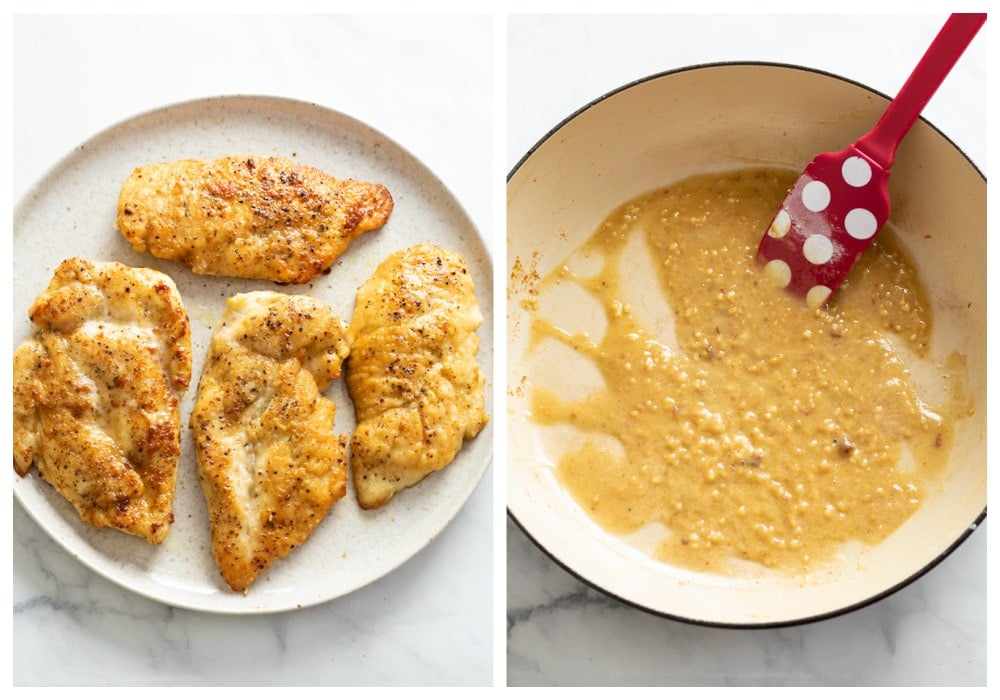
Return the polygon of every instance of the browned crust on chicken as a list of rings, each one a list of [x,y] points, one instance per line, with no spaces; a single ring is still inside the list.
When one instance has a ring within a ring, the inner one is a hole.
[[[119,195],[117,226],[136,251],[183,263],[198,274],[269,280],[281,283],[304,283],[325,272],[357,236],[385,225],[393,208],[392,197],[384,185],[331,177],[318,169],[279,157],[242,156],[207,160],[188,159],[137,168],[123,184]]]
[[[482,320],[471,276],[461,256],[434,245],[420,244],[390,256],[378,266],[371,278],[359,289],[351,330],[352,348],[344,376],[355,410],[357,426],[351,442],[351,463],[355,488],[360,505],[366,509],[382,507],[397,493],[452,462],[465,440],[474,438],[489,420],[484,410],[485,377],[475,361],[480,341],[476,331]]]
[[[259,292],[232,297],[213,335],[190,424],[195,441],[199,478],[209,512],[213,554],[221,574],[233,590],[245,591],[260,574],[307,539],[333,506],[346,493],[347,469],[346,436],[334,434],[335,403],[320,394],[340,374],[342,361],[349,351],[345,326],[323,303],[308,297]]]
[[[38,296],[29,312],[35,332],[19,346],[14,355],[14,468],[22,477],[33,468],[76,508],[83,520],[92,525],[113,527],[158,545],[167,535],[173,519],[172,504],[180,451],[179,402],[190,381],[191,351],[188,318],[173,282],[167,276],[152,270],[74,258],[59,264],[47,289]]]

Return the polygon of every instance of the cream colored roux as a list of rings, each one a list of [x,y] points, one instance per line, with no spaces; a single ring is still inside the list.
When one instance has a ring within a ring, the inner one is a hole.
[[[577,284],[603,308],[607,327],[600,337],[569,333],[540,311],[533,316],[531,347],[556,340],[591,360],[605,385],[577,400],[535,378],[531,398],[532,421],[546,425],[567,424],[589,436],[559,459],[556,476],[584,510],[606,531],[624,536],[656,523],[665,534],[655,551],[656,558],[692,569],[724,572],[747,562],[792,572],[809,571],[850,543],[877,544],[917,510],[948,459],[956,402],[930,408],[919,397],[901,355],[927,358],[932,313],[916,274],[888,232],[882,233],[827,308],[816,311],[772,285],[754,260],[757,242],[796,174],[783,171],[754,169],[695,177],[631,201],[612,213],[582,248],[540,282],[540,295],[558,286]],[[648,303],[673,309],[674,338],[667,342],[644,326],[628,298],[634,270],[619,267],[624,250],[639,235],[659,275],[647,284]],[[579,260],[597,261],[598,271],[575,272]]]

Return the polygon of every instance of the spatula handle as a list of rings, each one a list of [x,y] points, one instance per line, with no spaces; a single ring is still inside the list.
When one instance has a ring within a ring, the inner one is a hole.
[[[872,131],[857,141],[855,145],[885,169],[889,169],[894,159],[896,148],[985,21],[987,14],[973,14],[957,13],[950,16],[908,79]]]

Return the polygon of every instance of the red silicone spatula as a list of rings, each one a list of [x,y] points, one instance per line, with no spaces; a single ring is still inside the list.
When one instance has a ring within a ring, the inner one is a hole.
[[[890,208],[887,182],[897,146],[985,21],[986,14],[952,14],[946,22],[900,91],[872,130],[845,150],[817,155],[790,190],[758,247],[758,257],[767,274],[792,293],[803,298],[813,309],[823,305],[844,280],[856,261],[888,218]]]

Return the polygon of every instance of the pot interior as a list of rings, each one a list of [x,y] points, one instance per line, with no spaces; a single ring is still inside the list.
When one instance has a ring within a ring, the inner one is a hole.
[[[985,179],[957,148],[925,121],[918,121],[900,146],[890,179],[891,221],[922,280],[934,309],[933,356],[939,359],[956,350],[965,355],[975,413],[956,424],[953,450],[943,490],[933,495],[897,532],[849,566],[802,578],[771,576],[743,580],[690,572],[652,560],[594,525],[553,478],[554,458],[529,416],[529,389],[534,373],[560,370],[534,366],[528,350],[532,280],[544,275],[591,235],[610,212],[629,199],[691,175],[754,166],[784,167],[800,171],[816,153],[843,149],[875,124],[889,100],[852,82],[827,74],[785,65],[727,64],[686,69],[638,82],[589,105],[551,132],[519,165],[508,181],[508,507],[511,515],[539,545],[564,566],[602,590],[650,611],[694,621],[727,625],[786,624],[845,611],[886,594],[925,571],[961,541],[984,513],[986,504],[986,280]],[[592,322],[593,308],[569,301],[560,311],[570,325],[575,314],[582,326]],[[571,384],[574,370],[563,369]]]

